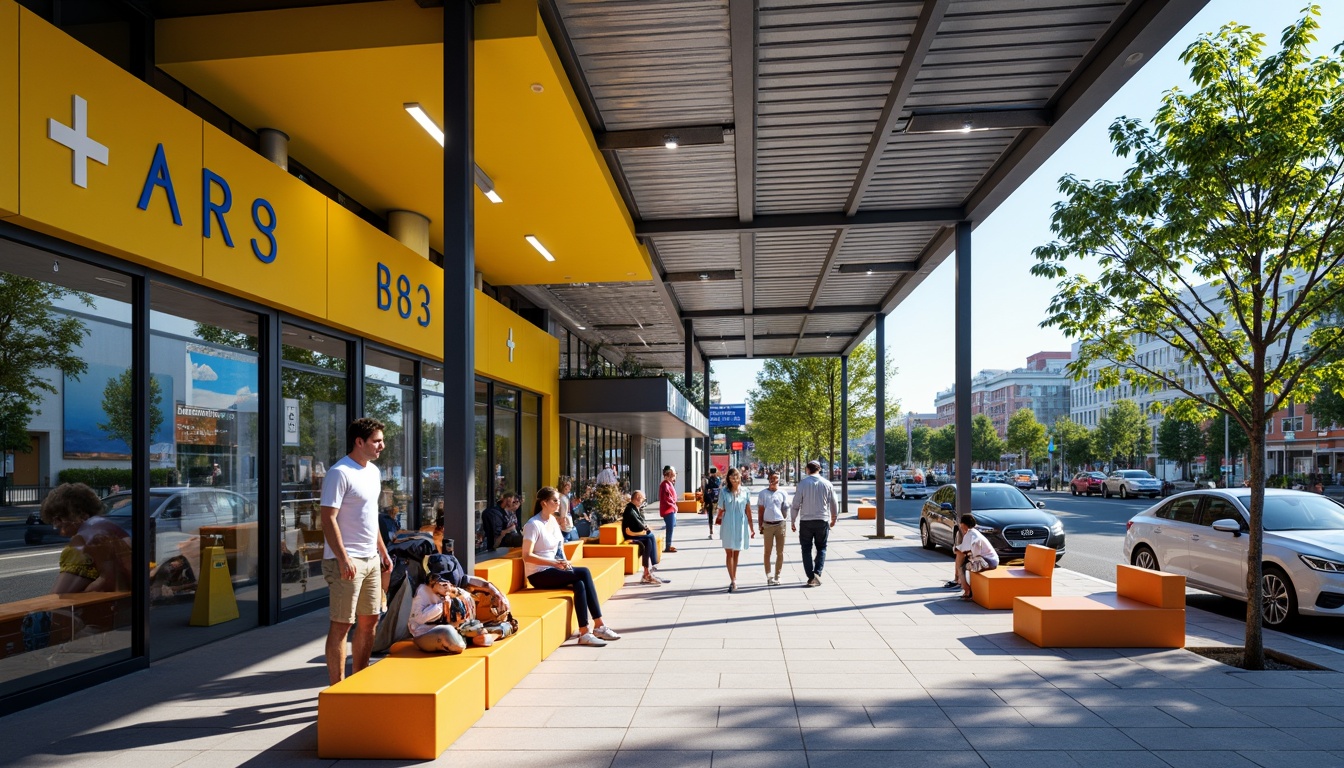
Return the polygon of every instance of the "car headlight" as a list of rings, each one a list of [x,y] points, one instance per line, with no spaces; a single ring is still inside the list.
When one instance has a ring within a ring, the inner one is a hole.
[[[1299,554],[1299,558],[1310,568],[1317,571],[1332,573],[1344,573],[1344,562],[1306,555],[1307,554]]]
[[[985,534],[999,534],[999,529],[990,526],[980,525],[976,525],[976,530],[977,530]]]
[[[1062,535],[1064,532],[1064,528],[1061,521],[1055,521],[1050,527],[1051,532],[1056,535]]]

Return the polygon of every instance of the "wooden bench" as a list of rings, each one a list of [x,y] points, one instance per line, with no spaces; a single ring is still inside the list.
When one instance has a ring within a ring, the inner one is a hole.
[[[862,520],[876,520],[876,505],[861,505],[857,507],[857,519]]]
[[[420,658],[404,656],[386,658],[320,692],[318,706],[318,753],[321,758],[353,758],[434,760],[484,714],[487,697],[487,660],[478,656],[421,654]]]
[[[1041,647],[1181,648],[1185,642],[1185,577],[1121,564],[1117,568],[1116,592],[1074,597],[1016,597],[1013,606],[1013,632]]]
[[[77,632],[88,625],[106,630],[130,627],[132,606],[129,592],[80,592],[82,593],[51,594],[0,604],[0,658],[18,655],[27,651],[23,634],[23,622],[30,615],[44,612],[50,614],[49,631],[46,635],[44,647],[56,646],[73,640]]]
[[[1026,550],[1024,566],[1020,568],[1012,567],[969,573],[973,600],[984,608],[996,610],[1013,609],[1015,597],[1036,596],[1050,596],[1052,592],[1052,576],[1055,564],[1056,550],[1039,545],[1029,545]]]

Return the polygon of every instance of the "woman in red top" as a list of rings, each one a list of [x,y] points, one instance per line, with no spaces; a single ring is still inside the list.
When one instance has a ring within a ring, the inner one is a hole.
[[[677,510],[675,485],[676,471],[671,465],[663,467],[663,480],[660,485],[659,492],[659,513],[665,523],[665,547],[664,552],[673,553],[678,551],[672,546],[673,534],[676,523]]]

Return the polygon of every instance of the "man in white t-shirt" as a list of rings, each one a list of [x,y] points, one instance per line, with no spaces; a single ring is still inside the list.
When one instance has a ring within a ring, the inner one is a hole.
[[[378,502],[381,492],[381,475],[374,463],[385,447],[382,422],[362,417],[351,424],[348,431],[350,453],[332,464],[323,481],[320,505],[325,544],[322,571],[329,586],[330,624],[326,645],[326,659],[331,685],[345,677],[346,637],[353,625],[355,629],[352,644],[352,674],[368,666],[376,627],[382,608],[381,571],[391,570],[391,561],[378,530]]]
[[[962,590],[961,600],[970,600],[972,596],[970,586],[968,572],[980,572],[997,568],[999,561],[997,552],[981,532],[976,528],[977,522],[972,514],[968,513],[959,516],[959,526],[961,533],[961,541],[954,546],[956,561],[955,565],[958,583]]]
[[[757,501],[758,525],[761,532],[765,550],[764,563],[768,585],[779,585],[782,572],[785,537],[785,525],[790,509],[787,495],[778,487],[779,479],[778,471],[771,469],[768,474],[768,487],[759,492]],[[773,577],[771,573],[772,549],[777,550]]]

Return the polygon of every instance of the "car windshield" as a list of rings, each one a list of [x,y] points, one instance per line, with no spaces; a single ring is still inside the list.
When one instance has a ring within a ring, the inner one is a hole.
[[[1344,507],[1325,497],[1313,494],[1267,495],[1264,501],[1264,529],[1268,531],[1319,530],[1344,529]]]
[[[1019,491],[1015,488],[1009,486],[991,487],[972,487],[972,510],[1009,509],[1035,509],[1034,505]]]
[[[1133,470],[1129,471],[1122,472],[1123,476],[1128,478],[1147,479],[1151,479],[1152,477],[1147,471],[1139,470]]]

